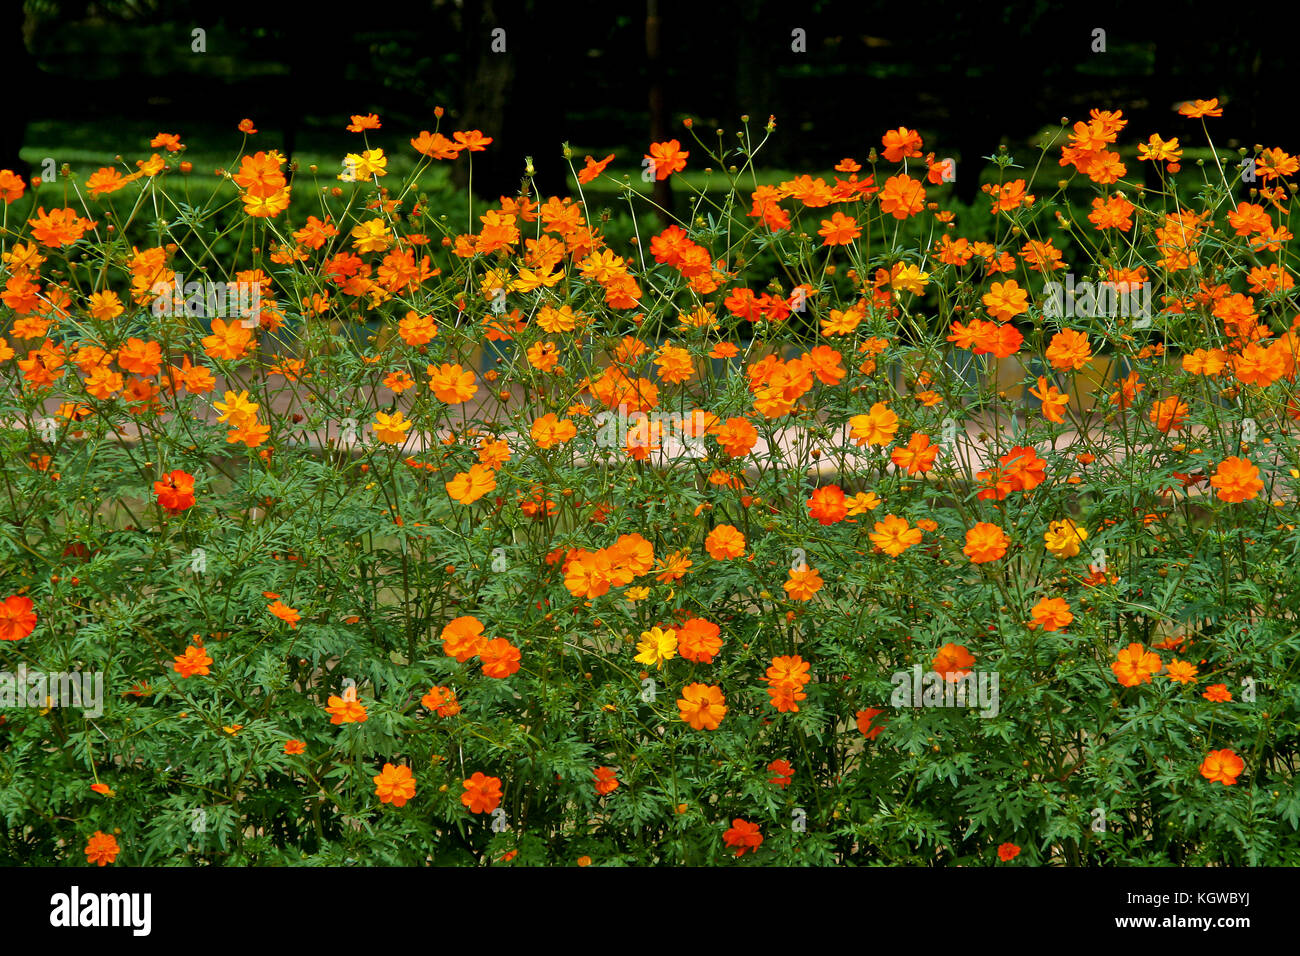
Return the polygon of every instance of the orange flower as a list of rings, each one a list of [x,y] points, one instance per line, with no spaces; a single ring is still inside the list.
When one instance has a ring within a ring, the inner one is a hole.
[[[237,129],[242,132],[249,135],[255,134],[258,132],[252,120],[248,118],[243,118],[238,124]]]
[[[457,697],[451,689],[444,686],[433,686],[421,699],[422,705],[442,717],[453,716],[461,711]]]
[[[289,624],[292,629],[296,629],[297,622],[302,618],[298,611],[287,606],[277,599],[268,608],[270,613]]]
[[[504,678],[520,670],[521,651],[504,638],[497,638],[486,642],[478,649],[484,675],[493,678]]]
[[[1132,643],[1118,653],[1116,661],[1110,667],[1122,686],[1129,687],[1136,686],[1142,683],[1150,683],[1152,676],[1160,671],[1162,663],[1158,655],[1145,649],[1141,643]]]
[[[32,226],[31,236],[39,243],[53,248],[57,248],[77,242],[86,230],[96,225],[93,221],[81,219],[73,209],[69,208],[53,210],[47,214],[41,206],[37,211],[36,218],[28,220],[28,224]]]
[[[614,769],[602,766],[594,769],[594,783],[597,794],[601,796],[607,795],[617,789],[620,785]]]
[[[377,115],[372,113],[367,115],[350,115],[351,122],[344,128],[350,132],[360,132],[373,129],[376,130],[381,128],[381,123]]]
[[[30,598],[20,595],[9,595],[0,606],[0,641],[18,641],[31,634],[37,624],[37,616],[33,609],[35,604]]]
[[[564,443],[575,437],[577,433],[576,425],[569,419],[558,419],[556,415],[551,412],[535,420],[532,425],[529,433],[540,449],[548,449]]]
[[[782,586],[792,600],[801,601],[808,601],[823,587],[823,581],[818,571],[810,567],[800,570],[789,570],[789,580]]]
[[[980,522],[966,532],[966,543],[962,551],[970,558],[972,563],[985,563],[1000,559],[1005,555],[1010,541],[999,525],[985,522]]]
[[[1000,844],[997,851],[999,859],[1004,862],[1008,862],[1016,857],[1021,851],[1020,847],[1011,842],[1005,842]]]
[[[829,220],[822,220],[818,234],[824,237],[823,246],[846,245],[861,235],[861,231],[854,219],[836,211]]]
[[[481,772],[476,771],[470,778],[461,781],[465,791],[461,796],[461,801],[473,814],[490,813],[496,810],[502,797],[501,780],[493,776],[487,776]]]
[[[758,824],[748,822],[740,818],[734,818],[731,827],[724,834],[724,841],[728,846],[736,848],[736,856],[740,858],[746,851],[755,852],[762,843],[763,839]]]
[[[0,199],[7,203],[12,203],[21,198],[27,187],[26,181],[9,169],[2,169],[0,173]]]
[[[727,712],[724,695],[719,687],[696,682],[685,686],[677,703],[681,720],[687,722],[695,729],[716,730]]]
[[[457,129],[450,137],[460,143],[460,147],[471,152],[484,152],[491,142],[492,137],[487,137],[478,130],[469,130],[466,134]]]
[[[331,724],[338,725],[346,723],[359,723],[364,722],[369,718],[366,709],[359,701],[356,685],[350,685],[344,689],[343,696],[332,695],[328,697],[326,710],[331,716]]]
[[[207,654],[206,649],[200,646],[189,646],[183,655],[174,657],[173,669],[184,679],[197,675],[204,676],[209,674],[213,659]]]
[[[715,527],[705,539],[705,548],[708,554],[715,560],[727,560],[739,557],[744,554],[746,542],[744,535],[732,525],[724,524]]]
[[[1217,491],[1219,498],[1230,503],[1238,503],[1254,499],[1265,485],[1259,478],[1259,469],[1248,460],[1237,456],[1230,456],[1219,463],[1215,474],[1211,476],[1210,483]]]
[[[940,648],[932,662],[931,666],[933,671],[941,676],[947,681],[955,683],[963,677],[975,663],[975,659],[965,646],[952,643],[947,643]]]
[[[453,480],[445,483],[446,491],[451,498],[463,504],[470,504],[497,488],[494,472],[477,463],[470,466],[469,471],[457,473]]]
[[[681,150],[681,145],[678,140],[674,139],[663,143],[651,143],[650,152],[644,158],[650,161],[647,165],[653,170],[656,180],[663,180],[673,173],[686,169],[686,158],[690,155],[688,151]]]
[[[875,719],[886,712],[881,709],[868,708],[855,713],[857,728],[868,740],[874,740],[884,729],[884,720],[878,725],[874,725]]]
[[[380,799],[381,803],[390,803],[395,807],[400,808],[415,795],[416,785],[410,768],[405,765],[394,766],[390,763],[385,763],[381,773],[373,777],[376,787],[375,793]]]
[[[696,663],[710,663],[721,647],[720,628],[715,624],[701,618],[690,618],[677,628],[678,650],[681,657]]]
[[[1045,419],[1059,425],[1064,422],[1063,410],[1068,406],[1068,396],[1062,393],[1053,385],[1049,385],[1043,376],[1038,376],[1037,381],[1037,387],[1029,390],[1030,394],[1040,400],[1042,413]]]
[[[824,526],[833,524],[843,519],[847,515],[848,511],[844,492],[836,484],[817,488],[806,502],[811,516]]]
[[[1167,677],[1174,682],[1182,684],[1195,684],[1198,672],[1198,668],[1189,661],[1172,659],[1167,666]]]
[[[1220,683],[1208,686],[1202,696],[1207,700],[1214,702],[1229,702],[1233,699],[1231,693],[1227,688],[1225,684]]]
[[[929,435],[919,432],[914,432],[906,447],[896,447],[891,454],[891,460],[897,466],[905,469],[909,475],[921,474],[932,470],[939,450],[938,446],[931,444]]]
[[[991,291],[983,296],[982,300],[990,316],[1000,322],[1005,322],[1028,311],[1028,291],[1020,289],[1015,279],[1008,279],[1005,283],[992,282]]]
[[[923,535],[919,527],[910,527],[906,519],[891,514],[885,516],[883,520],[875,522],[873,530],[869,536],[874,545],[891,557],[897,557],[909,548],[921,542]]]
[[[1074,617],[1066,601],[1058,597],[1041,599],[1031,610],[1033,621],[1029,627],[1039,627],[1048,632],[1060,630],[1068,626]]]
[[[911,130],[901,126],[896,130],[889,130],[882,136],[883,154],[887,161],[895,163],[901,162],[905,158],[916,158],[922,156],[921,148],[923,144],[922,138],[916,130]]]
[[[883,446],[893,440],[899,426],[899,417],[882,402],[876,402],[866,414],[853,416],[849,419],[850,435],[857,445]]]
[[[715,435],[720,446],[730,458],[738,458],[747,455],[755,445],[758,436],[755,428],[747,419],[738,417],[727,418],[725,423],[716,431]]]
[[[114,836],[97,830],[89,839],[84,852],[89,862],[95,863],[101,867],[114,862],[120,850],[119,846]]]
[[[487,640],[482,634],[484,626],[477,618],[471,615],[456,617],[443,627],[440,635],[446,656],[453,657],[462,664],[480,653]]]
[[[610,154],[602,160],[596,162],[591,155],[585,156],[585,167],[577,173],[578,184],[585,185],[600,175],[614,158],[614,154]]]
[[[771,772],[777,775],[769,779],[768,782],[784,788],[790,784],[793,778],[794,770],[787,760],[783,759],[777,759],[770,763],[767,768]]]
[[[292,739],[285,742],[283,748],[283,752],[287,755],[299,755],[305,752],[306,748],[305,742],[300,740]]]
[[[182,470],[173,470],[154,483],[154,490],[160,506],[173,515],[178,514],[195,505],[196,501],[194,494],[194,476]]]
[[[920,212],[924,206],[926,191],[921,183],[907,176],[899,175],[887,179],[878,196],[882,211],[892,215],[897,219],[901,220]]]
[[[1086,334],[1069,329],[1065,329],[1054,335],[1046,351],[1046,356],[1054,367],[1061,370],[1070,369],[1079,370],[1085,367],[1092,355]]]
[[[1178,111],[1181,115],[1192,118],[1213,117],[1222,117],[1222,109],[1218,104],[1217,97],[1209,100],[1203,100],[1197,99],[1190,102],[1184,102],[1179,106]]]
[[[212,320],[212,333],[201,340],[207,355],[212,358],[235,361],[245,356],[253,339],[253,333],[242,324],[242,320],[232,320],[229,324],[218,317]]]
[[[1233,785],[1237,782],[1237,778],[1244,769],[1244,762],[1230,749],[1223,749],[1208,752],[1200,768],[1200,774],[1212,782],[1218,782],[1226,786]]]
[[[460,404],[474,397],[477,391],[473,373],[464,369],[458,364],[445,363],[438,367],[430,365],[426,368],[430,379],[430,387],[439,401],[449,405]]]

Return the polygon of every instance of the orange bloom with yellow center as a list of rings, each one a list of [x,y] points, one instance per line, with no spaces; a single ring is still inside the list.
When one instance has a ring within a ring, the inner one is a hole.
[[[1158,654],[1147,650],[1141,643],[1131,643],[1128,647],[1120,651],[1115,662],[1110,667],[1122,686],[1129,687],[1136,686],[1142,683],[1150,683],[1153,676],[1160,671],[1162,664]]]
[[[1062,370],[1070,369],[1077,370],[1084,368],[1092,355],[1086,334],[1069,329],[1065,329],[1054,335],[1046,351],[1046,356],[1053,367]]]
[[[475,616],[468,615],[455,618],[442,628],[440,637],[443,643],[444,653],[462,663],[479,654],[482,648],[487,642],[483,635],[484,625]]]
[[[453,480],[445,483],[446,491],[451,498],[463,504],[470,504],[497,488],[494,471],[476,463],[470,466],[469,471],[457,473]]]
[[[724,695],[719,687],[696,682],[683,687],[682,696],[677,702],[680,719],[688,723],[695,729],[716,730],[727,712]]]
[[[705,541],[705,548],[708,554],[715,560],[727,560],[739,557],[744,554],[746,541],[744,535],[732,525],[724,524],[716,527],[710,532]]]
[[[806,502],[811,516],[823,526],[834,524],[846,517],[848,510],[844,493],[836,484],[817,488]]]
[[[1244,762],[1230,749],[1221,749],[1209,752],[1205,758],[1200,768],[1201,775],[1212,782],[1217,782],[1227,786],[1234,785],[1244,769]]]
[[[864,445],[875,446],[882,446],[892,441],[899,427],[899,417],[882,402],[876,402],[866,414],[852,416],[849,420],[850,436],[860,448]]]
[[[1041,599],[1031,610],[1032,621],[1029,626],[1031,629],[1038,628],[1048,632],[1061,630],[1068,626],[1074,617],[1066,601],[1058,597]]]
[[[326,710],[331,716],[331,724],[338,725],[346,723],[359,723],[364,722],[369,718],[366,709],[359,701],[355,685],[350,685],[344,691],[343,696],[333,695],[328,697]]]
[[[209,674],[213,660],[202,646],[189,646],[183,655],[175,656],[173,668],[184,680],[196,675],[205,676]]]
[[[531,436],[540,449],[549,449],[566,442],[575,437],[577,433],[576,425],[569,419],[559,419],[554,413],[548,413],[535,420],[532,424],[530,431]]]
[[[972,563],[987,563],[1001,558],[1005,555],[1010,542],[1004,531],[996,524],[980,522],[967,531],[965,544],[963,551],[970,559]]]
[[[875,523],[873,530],[869,536],[874,545],[891,557],[897,557],[909,548],[921,542],[923,535],[919,527],[910,527],[906,519],[890,514]]]
[[[119,846],[114,836],[97,830],[89,839],[84,852],[89,862],[94,863],[101,867],[114,862],[120,850]]]
[[[372,427],[378,440],[387,444],[402,444],[406,439],[406,433],[412,426],[412,422],[404,419],[404,414],[400,411],[390,414],[383,412],[376,412]]]
[[[502,797],[501,782],[499,778],[476,771],[471,777],[461,782],[465,792],[461,795],[461,803],[474,814],[491,813],[496,810]]]
[[[30,598],[20,595],[10,595],[0,605],[0,641],[16,641],[25,638],[34,630],[37,623],[37,616],[34,610],[34,603]]]
[[[818,571],[810,567],[799,570],[790,570],[788,579],[783,586],[790,599],[798,601],[808,601],[823,587],[823,581]]]
[[[946,643],[939,650],[931,663],[931,667],[933,671],[943,677],[946,681],[955,683],[963,677],[975,664],[975,659],[965,646],[952,643]]]
[[[427,370],[431,389],[439,401],[449,405],[460,404],[473,398],[477,391],[473,373],[464,369],[458,364],[445,363],[440,366],[428,365]]]
[[[897,466],[906,470],[909,475],[921,474],[932,470],[939,450],[938,445],[932,445],[929,436],[916,431],[911,437],[906,447],[896,447],[891,454],[891,460]]]
[[[381,772],[373,777],[376,787],[375,793],[380,799],[381,803],[390,803],[395,807],[400,808],[415,795],[416,785],[410,768],[405,765],[394,766],[390,763],[385,763]]]
[[[1230,456],[1219,463],[1216,472],[1210,477],[1210,483],[1217,491],[1219,498],[1230,503],[1238,503],[1254,499],[1265,485],[1259,478],[1259,469],[1248,460],[1237,456]]]

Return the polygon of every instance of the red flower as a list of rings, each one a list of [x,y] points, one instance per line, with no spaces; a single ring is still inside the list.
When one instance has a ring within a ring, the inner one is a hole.
[[[19,595],[10,595],[0,605],[0,641],[17,641],[29,635],[36,628],[37,616],[33,609],[34,605],[32,599]]]
[[[733,822],[732,826],[724,835],[724,840],[728,846],[736,847],[736,856],[740,858],[747,850],[754,853],[763,842],[763,838],[756,823],[751,823],[737,817]]]
[[[195,505],[194,486],[194,476],[182,470],[174,470],[154,483],[154,490],[160,505],[171,514],[178,514]]]

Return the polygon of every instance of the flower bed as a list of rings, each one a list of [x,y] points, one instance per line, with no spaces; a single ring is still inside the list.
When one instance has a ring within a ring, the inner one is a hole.
[[[690,128],[645,154],[646,179],[709,166],[716,186],[689,194],[689,216],[610,249],[581,192],[612,160],[576,162],[574,198],[520,192],[453,225],[416,188],[428,164],[470,161],[492,141],[477,130],[392,137],[376,117],[353,116],[341,176],[289,168],[245,120],[239,157],[205,187],[177,135],[159,134],[150,159],[50,185],[0,173],[3,263],[4,570],[0,633],[0,860],[30,863],[463,864],[1285,864],[1299,861],[1297,577],[1296,315],[1287,224],[1297,160],[1275,149],[1182,167],[1179,141],[1152,134],[1129,160],[1121,114],[1096,110],[1046,143],[1028,180],[1004,149],[992,157],[993,235],[967,235],[945,205],[951,168],[905,127],[831,174],[760,184],[757,158],[777,124],[745,129],[725,155]],[[1218,105],[1196,100],[1170,122],[1209,136]],[[388,183],[386,148],[413,149],[422,162],[403,183]],[[1060,212],[1082,193],[1094,197],[1085,222]],[[1134,298],[1073,298],[1084,282]],[[1115,302],[1152,303],[1153,315],[1113,314]],[[628,181],[630,208],[650,211]]]

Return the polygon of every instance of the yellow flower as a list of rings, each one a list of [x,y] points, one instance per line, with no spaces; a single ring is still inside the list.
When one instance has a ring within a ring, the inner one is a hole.
[[[677,639],[675,630],[671,629],[665,631],[656,625],[651,630],[642,632],[641,639],[637,646],[639,652],[633,660],[648,666],[652,664],[658,668],[662,668],[663,662],[677,656]]]
[[[915,295],[923,294],[930,276],[912,264],[896,263],[891,271],[890,285],[893,289],[909,292]]]
[[[379,441],[390,444],[400,444],[406,440],[406,432],[410,429],[412,422],[404,419],[403,414],[400,410],[391,415],[381,412],[376,412],[375,421],[372,426]]]
[[[226,391],[223,402],[214,402],[214,407],[222,413],[218,418],[218,422],[227,423],[232,427],[237,429],[254,422],[259,405],[248,400],[248,392],[244,390],[237,395],[232,391]]]
[[[360,252],[382,252],[387,250],[391,243],[387,227],[382,219],[375,218],[358,224],[352,229],[350,234],[354,240],[355,248]]]
[[[1087,531],[1077,525],[1069,518],[1050,522],[1048,531],[1044,532],[1045,547],[1058,559],[1064,559],[1076,556],[1080,553],[1080,543],[1088,538]]]

